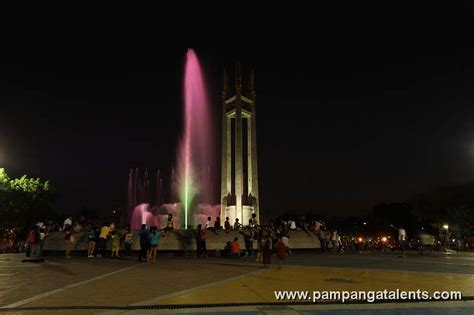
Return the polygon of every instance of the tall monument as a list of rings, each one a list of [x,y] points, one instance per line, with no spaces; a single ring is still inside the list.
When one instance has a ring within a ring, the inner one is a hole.
[[[254,212],[259,220],[259,204],[258,181],[256,127],[255,93],[253,69],[248,76],[248,87],[244,93],[242,89],[242,76],[241,65],[237,63],[234,78],[234,89],[231,88],[226,71],[224,72],[222,98],[223,102],[222,130],[221,187],[221,221],[228,217],[232,225],[237,217],[242,225],[247,225]]]

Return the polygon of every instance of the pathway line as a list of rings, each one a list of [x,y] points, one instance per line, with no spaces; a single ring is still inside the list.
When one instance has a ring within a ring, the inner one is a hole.
[[[220,280],[206,284],[191,288],[171,293],[163,295],[144,301],[136,303],[130,304],[130,306],[137,306],[155,304],[160,301],[170,298],[190,293],[217,285],[222,284],[236,280],[259,273],[262,273],[266,271],[271,270],[271,268],[265,269],[261,269],[257,270],[244,274],[238,276],[232,277],[226,279]]]
[[[64,287],[45,292],[23,300],[18,301],[14,303],[0,307],[0,309],[5,308],[15,308],[38,300],[58,293],[63,292],[69,289],[82,285],[114,275],[120,273],[136,268],[139,266],[143,266],[145,264],[137,264],[108,273],[86,280],[64,286]]]

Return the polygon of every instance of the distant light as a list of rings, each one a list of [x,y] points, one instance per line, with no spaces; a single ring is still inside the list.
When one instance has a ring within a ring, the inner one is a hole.
[[[362,236],[361,238],[360,236],[358,239],[359,242],[362,242],[363,240]]]
[[[387,241],[387,237],[382,237],[382,242],[386,242]]]
[[[366,225],[368,223],[364,222],[363,221],[363,225]]]
[[[422,230],[424,230],[424,227],[421,227]]]
[[[448,229],[449,227],[449,225],[448,224],[444,224],[443,227],[444,229]]]
[[[114,209],[113,213],[115,214],[116,212]]]
[[[453,239],[452,238],[452,242],[455,242],[457,240]]]

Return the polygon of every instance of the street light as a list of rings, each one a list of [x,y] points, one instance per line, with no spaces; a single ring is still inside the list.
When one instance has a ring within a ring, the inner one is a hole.
[[[449,226],[448,224],[444,224],[443,227],[444,229],[448,230]]]

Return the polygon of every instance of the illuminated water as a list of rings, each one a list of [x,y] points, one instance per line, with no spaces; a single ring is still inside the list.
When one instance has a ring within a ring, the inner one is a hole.
[[[212,155],[213,149],[211,117],[209,102],[206,93],[206,89],[201,67],[197,56],[193,50],[189,49],[186,55],[185,71],[184,76],[184,126],[183,135],[178,152],[178,167],[177,171],[178,189],[181,202],[183,204],[184,228],[195,223],[191,221],[196,205],[201,202],[212,203],[212,181],[208,171],[212,165]]]

